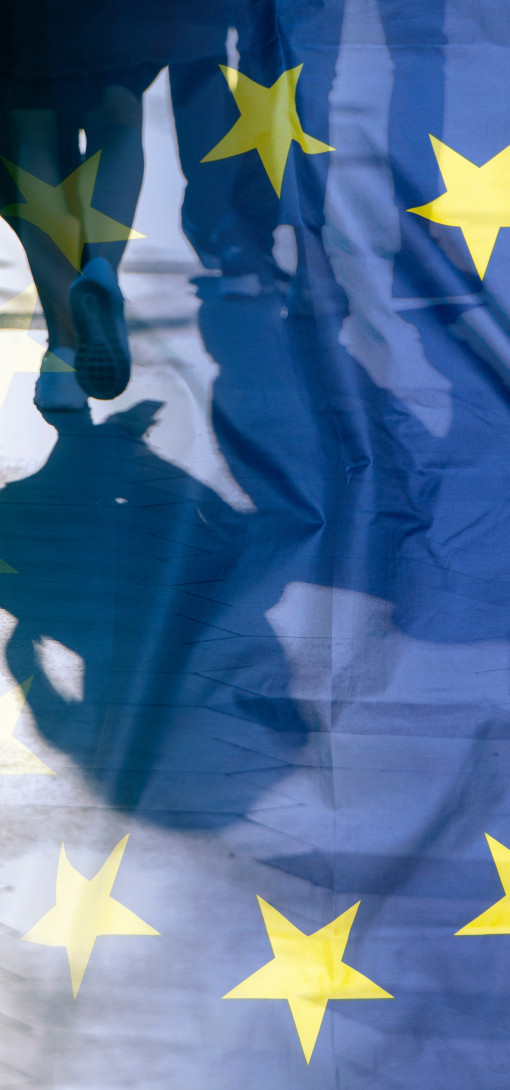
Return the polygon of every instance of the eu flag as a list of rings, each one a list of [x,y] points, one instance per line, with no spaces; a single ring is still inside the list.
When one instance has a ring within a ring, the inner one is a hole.
[[[510,14],[501,0],[165,0],[62,3],[5,0],[5,42],[0,47],[0,351],[0,773],[3,844],[0,891],[0,1084],[6,1088],[73,1090],[506,1090],[509,1055],[510,882],[509,701],[510,631],[510,309]]]

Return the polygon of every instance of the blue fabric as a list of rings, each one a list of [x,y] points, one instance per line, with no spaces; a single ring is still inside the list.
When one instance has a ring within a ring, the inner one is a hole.
[[[169,886],[153,888],[154,920],[166,943],[145,969],[146,998],[132,984],[132,1007],[152,1011],[153,1090],[288,1090],[506,1090],[508,1064],[510,934],[457,937],[455,933],[503,896],[484,833],[510,847],[508,772],[510,361],[510,230],[502,228],[482,282],[458,228],[432,224],[408,211],[444,192],[429,133],[480,166],[508,145],[510,11],[494,0],[288,0],[274,4],[226,6],[207,53],[186,57],[179,42],[168,62],[179,154],[186,181],[182,224],[199,257],[218,266],[218,276],[194,269],[200,344],[215,367],[210,420],[217,452],[247,502],[235,502],[149,443],[146,431],[159,409],[150,396],[97,422],[59,423],[57,443],[42,469],[0,491],[6,529],[0,555],[15,555],[24,579],[2,583],[2,605],[18,622],[7,641],[7,667],[17,683],[34,674],[29,702],[40,737],[79,769],[96,810],[131,824],[139,853],[163,863]],[[310,935],[361,900],[344,961],[395,996],[392,1001],[330,999],[309,1067],[284,1000],[221,1001],[221,997],[272,958],[256,894]],[[331,154],[307,155],[293,142],[279,200],[256,152],[207,164],[200,162],[239,116],[218,64],[226,64],[228,27],[238,30],[239,71],[268,87],[289,67],[303,63],[296,105],[305,132],[335,147]],[[236,246],[243,276],[268,266],[275,228],[285,225],[296,232],[298,264],[284,290],[275,280],[254,296],[233,298],[221,288]],[[34,649],[44,636],[70,647],[85,661],[84,701],[71,708],[49,685]],[[114,1090],[130,1086],[126,1060],[100,1077]],[[54,560],[55,527],[72,548],[64,568]],[[183,12],[180,42],[194,36]],[[125,1058],[142,1047],[125,1036]],[[188,887],[188,860],[199,874]]]

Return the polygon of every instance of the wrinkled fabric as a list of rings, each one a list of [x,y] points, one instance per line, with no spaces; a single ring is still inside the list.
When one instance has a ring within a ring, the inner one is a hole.
[[[482,280],[460,229],[409,212],[445,192],[429,134],[480,167],[507,147],[510,13],[496,0],[362,0],[224,5],[204,53],[210,6],[196,2],[187,13],[170,4],[177,45],[167,57],[182,187],[182,227],[189,244],[178,257],[139,222],[147,241],[130,243],[123,273],[134,359],[134,382],[120,403],[50,421],[29,467],[7,452],[2,491],[0,556],[20,574],[0,574],[3,613],[2,694],[33,677],[17,734],[57,775],[4,777],[0,964],[5,974],[0,1059],[6,1085],[36,1082],[53,1090],[147,1087],[151,1090],[310,1090],[503,1090],[508,1065],[510,929],[463,936],[455,934],[502,898],[502,884],[485,834],[510,850],[508,774],[510,619],[509,515],[510,231],[502,224]],[[309,936],[361,902],[345,948],[344,962],[394,997],[391,1001],[330,997],[309,1065],[285,998],[221,999],[273,957],[257,895]],[[161,934],[98,936],[75,1002],[64,950],[19,941],[53,905],[60,844],[79,872],[91,879],[127,832],[129,840],[112,894]],[[293,141],[278,198],[255,150],[207,164],[201,161],[239,117],[219,65],[232,64],[237,49],[239,70],[268,88],[287,68],[303,64],[295,102],[303,130],[334,150],[308,155]],[[160,113],[145,161],[159,228],[179,214],[168,193],[170,124]],[[254,271],[267,270],[274,236],[282,274],[252,292]],[[225,272],[234,250],[241,274]]]

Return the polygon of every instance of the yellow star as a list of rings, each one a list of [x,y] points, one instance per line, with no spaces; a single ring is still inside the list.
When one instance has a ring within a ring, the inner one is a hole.
[[[297,84],[303,64],[285,71],[270,88],[255,82],[235,69],[220,64],[221,69],[235,100],[241,115],[229,132],[201,161],[208,162],[237,155],[256,149],[276,193],[280,197],[284,173],[292,140],[296,141],[306,154],[317,154],[333,150],[330,146],[304,133],[297,112],[295,100]]]
[[[83,247],[85,243],[109,242],[145,237],[138,232],[93,208],[91,204],[101,155],[100,150],[84,162],[58,185],[53,186],[4,158],[4,162],[26,202],[8,205],[0,210],[2,216],[17,216],[35,225],[48,235],[67,258],[73,267],[80,272]]]
[[[505,896],[457,932],[456,935],[510,934],[510,849],[486,834],[485,835],[505,893]]]
[[[23,941],[45,945],[66,948],[70,968],[73,996],[77,996],[96,938],[107,935],[158,935],[160,934],[123,905],[110,896],[129,837],[129,833],[119,842],[96,875],[90,880],[83,876],[69,863],[63,843],[61,848],[56,885],[56,905],[23,937]]]
[[[19,574],[16,569],[15,569],[4,560],[0,557],[0,574]]]
[[[346,965],[342,960],[352,925],[360,903],[354,905],[332,922],[310,936],[304,934],[275,909],[259,897],[259,903],[274,954],[274,958],[226,995],[224,999],[286,999],[289,1004],[307,1063],[311,1058],[329,999],[392,999],[391,995],[360,973]]]
[[[5,693],[0,699],[0,775],[54,775],[55,773],[26,746],[13,736],[20,715],[26,700],[33,677]]]
[[[429,134],[446,189],[445,193],[429,203],[407,210],[437,223],[460,228],[480,278],[484,277],[500,228],[510,226],[510,145],[480,167],[438,139]]]

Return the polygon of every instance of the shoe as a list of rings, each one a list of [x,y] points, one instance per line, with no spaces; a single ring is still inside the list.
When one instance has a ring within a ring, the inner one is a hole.
[[[127,386],[130,378],[130,354],[124,314],[123,299],[114,270],[106,259],[99,257],[88,262],[82,273],[72,284],[70,292],[70,304],[78,338],[75,366],[77,381],[86,395],[99,399],[108,400],[118,397]]]
[[[69,347],[63,346],[45,352],[41,365],[41,372],[35,386],[34,403],[39,410],[46,411],[78,411],[87,408],[87,397],[78,383],[74,369],[75,351]]]

